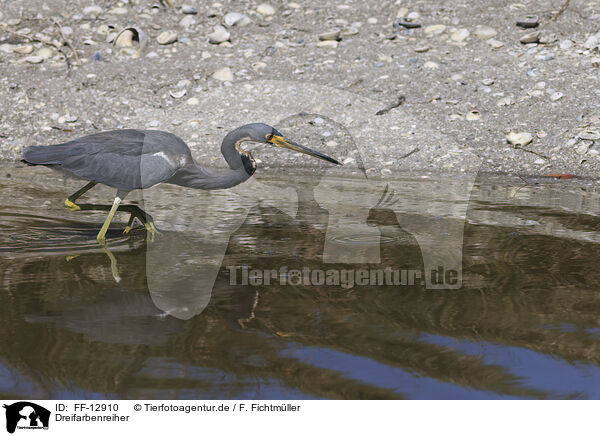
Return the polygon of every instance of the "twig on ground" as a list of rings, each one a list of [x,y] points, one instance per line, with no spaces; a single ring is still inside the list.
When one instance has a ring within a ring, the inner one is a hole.
[[[382,115],[388,112],[404,103],[406,99],[405,96],[401,95],[396,98],[396,100],[389,105],[375,113],[375,115]]]
[[[565,0],[563,4],[559,10],[554,16],[552,20],[555,21],[556,21],[561,14],[568,8],[570,1],[571,0]]]
[[[79,58],[77,53],[70,40],[66,37],[60,24],[57,20],[53,19],[54,24],[56,25],[63,40],[64,44],[66,44],[71,50],[72,51],[76,61],[79,66],[80,63]]]

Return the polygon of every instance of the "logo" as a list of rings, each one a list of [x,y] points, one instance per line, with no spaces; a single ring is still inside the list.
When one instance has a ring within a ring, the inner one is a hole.
[[[14,433],[16,429],[48,429],[50,416],[51,412],[45,408],[34,403],[25,401],[21,401],[8,405],[2,405],[6,410],[6,428],[9,433]]]

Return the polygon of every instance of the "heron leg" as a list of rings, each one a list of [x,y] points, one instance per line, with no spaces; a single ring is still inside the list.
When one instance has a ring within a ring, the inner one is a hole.
[[[94,181],[91,181],[79,190],[67,198],[64,203],[66,207],[73,211],[77,211],[81,209],[75,202],[76,200],[92,188],[98,183]]]
[[[99,244],[105,246],[106,244],[106,233],[109,227],[120,204],[125,197],[129,193],[126,191],[118,190],[114,200],[113,204],[105,221],[100,231],[97,236],[97,240]]]

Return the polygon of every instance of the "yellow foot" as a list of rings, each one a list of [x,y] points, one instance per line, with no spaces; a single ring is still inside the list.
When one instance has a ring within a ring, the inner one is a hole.
[[[81,255],[73,255],[69,256],[65,256],[67,257],[65,258],[67,262],[68,262],[80,256]]]
[[[126,226],[123,232],[123,234],[128,234],[130,232],[131,228],[129,225],[127,226]]]
[[[148,222],[150,223],[144,223],[144,225],[147,231],[148,237],[147,239],[151,242],[153,242],[155,237],[155,235],[159,235],[160,233],[156,228],[152,222]]]
[[[64,203],[66,207],[70,209],[72,211],[78,211],[82,209],[76,204],[68,199],[66,199]]]
[[[99,234],[96,239],[97,239],[97,242],[102,246],[107,246],[106,239],[105,235],[101,235]]]

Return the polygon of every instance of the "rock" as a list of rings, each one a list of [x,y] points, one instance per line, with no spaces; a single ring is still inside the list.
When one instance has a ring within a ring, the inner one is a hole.
[[[209,41],[212,44],[219,44],[230,40],[230,32],[229,32],[222,26],[219,25],[214,27],[214,32],[208,35]]]
[[[541,33],[539,39],[539,43],[544,44],[550,44],[556,42],[558,38],[556,34],[550,33]]]
[[[466,120],[473,121],[482,119],[481,118],[481,114],[480,112],[476,110],[472,110],[466,114]]]
[[[346,29],[341,32],[341,36],[353,36],[358,34],[359,33],[359,29],[356,27],[352,27],[352,26]]]
[[[415,21],[406,18],[404,19],[398,19],[394,25],[395,28],[399,28],[399,26],[410,29],[415,28],[420,28],[421,24]]]
[[[523,28],[534,28],[539,26],[539,20],[538,16],[534,15],[527,15],[523,17],[522,17],[517,20],[516,25]]]
[[[47,47],[43,47],[39,49],[36,54],[40,57],[44,59],[49,59],[54,56],[55,52],[53,49]]]
[[[486,86],[490,86],[494,84],[495,82],[495,80],[490,78],[485,78],[487,79],[482,79],[481,83]]]
[[[426,62],[425,63],[423,66],[428,69],[436,69],[440,66],[437,63],[430,61]]]
[[[523,146],[527,145],[533,141],[533,137],[531,133],[525,132],[511,132],[506,136],[507,141],[511,144],[515,146]]]
[[[497,49],[498,49],[504,46],[504,43],[501,41],[492,38],[492,39],[487,40],[487,44],[491,46],[492,48]]]
[[[567,50],[571,48],[574,44],[574,43],[572,40],[566,39],[564,40],[563,40],[559,43],[559,47],[564,50]]]
[[[185,4],[184,3],[181,7],[181,10],[183,14],[190,15],[195,15],[197,14],[197,10],[193,7],[189,5]]]
[[[461,42],[465,40],[470,36],[470,32],[466,29],[459,29],[451,34],[451,40],[457,42]]]
[[[118,47],[132,47],[133,45],[133,41],[134,33],[132,30],[128,29],[123,31],[122,31],[115,40],[115,45]]]
[[[20,54],[31,54],[33,51],[33,47],[31,44],[28,44],[19,46],[13,49],[14,52]]]
[[[191,14],[187,14],[189,15],[186,15],[180,20],[178,24],[182,27],[190,27],[196,24],[196,21],[193,15]]]
[[[485,40],[490,39],[496,36],[497,35],[497,31],[491,27],[486,25],[478,25],[475,31],[475,33],[476,37],[482,40]]]
[[[275,8],[269,4],[265,3],[263,3],[258,6],[256,10],[258,13],[264,16],[270,16],[275,14]]]
[[[90,15],[97,16],[102,14],[103,13],[103,9],[99,6],[95,5],[91,5],[83,9],[83,14],[86,15]]]
[[[317,44],[317,46],[324,48],[337,48],[339,43],[337,42],[339,41],[331,40],[328,40],[324,41],[319,41]]]
[[[33,56],[26,57],[24,60],[28,63],[33,64],[38,64],[43,62],[44,60],[45,59],[40,56],[33,55]]]
[[[594,141],[600,139],[600,132],[592,130],[585,130],[581,132],[578,135],[579,138],[585,140],[592,140]]]
[[[332,40],[333,41],[337,41],[341,40],[340,33],[342,33],[338,30],[334,31],[331,31],[322,33],[318,35],[319,40],[324,41],[328,41]]]
[[[169,94],[172,98],[177,99],[181,98],[186,95],[187,91],[184,89],[179,89],[181,90],[170,91]]]
[[[564,94],[560,92],[553,92],[550,97],[551,101],[556,101],[560,99],[564,96]]]
[[[234,80],[233,79],[233,74],[230,68],[229,67],[225,67],[215,71],[212,75],[213,78],[217,80],[225,82]]]
[[[198,105],[199,103],[199,99],[195,97],[191,97],[193,98],[188,99],[186,103],[189,105]]]
[[[119,15],[124,15],[128,13],[128,12],[127,8],[121,7],[116,7],[111,9],[107,12],[110,14]]]
[[[522,36],[519,40],[522,44],[536,43],[539,42],[540,37],[540,33],[541,32],[538,31],[534,32],[528,33]]]
[[[78,118],[77,116],[73,116],[68,114],[67,115],[61,116],[57,119],[58,123],[62,124],[67,123],[73,123],[77,122]]]
[[[446,28],[446,26],[441,24],[437,24],[435,25],[431,25],[424,28],[425,33],[430,36],[438,35],[444,32]]]
[[[247,25],[251,23],[250,18],[244,14],[236,12],[229,12],[224,17],[224,22],[226,26],[230,27],[237,26],[242,27]]]
[[[583,47],[590,50],[598,46],[600,41],[600,37],[596,34],[591,36],[587,39],[583,45]]]
[[[587,153],[589,149],[589,145],[587,144],[581,144],[581,145],[577,147],[576,152],[581,155],[583,155]]]
[[[301,8],[301,5],[295,2],[291,2],[287,4],[287,6],[294,9],[298,9]]]
[[[430,50],[430,47],[428,46],[419,46],[414,48],[413,51],[417,53],[422,53],[426,52]]]
[[[541,164],[545,164],[546,162],[546,160],[542,158],[537,158],[534,162],[534,164],[541,165]]]
[[[177,41],[177,33],[173,31],[163,31],[157,38],[157,40],[158,44],[163,45],[171,44]]]
[[[514,104],[514,101],[512,97],[508,96],[507,96],[500,99],[496,102],[496,105],[500,107],[504,106],[508,106]]]

